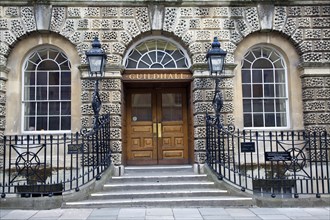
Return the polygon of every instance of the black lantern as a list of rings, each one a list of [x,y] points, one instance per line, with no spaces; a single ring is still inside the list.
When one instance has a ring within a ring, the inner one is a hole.
[[[227,52],[225,51],[220,48],[220,42],[219,42],[217,37],[214,37],[214,40],[212,44],[212,47],[208,52],[206,56],[209,67],[210,75],[215,74],[216,76],[222,72],[224,68],[224,63]]]
[[[107,56],[103,50],[102,51],[100,42],[97,37],[95,37],[92,43],[92,47],[90,50],[85,52],[89,66],[89,73],[91,77],[102,77],[104,73],[104,69],[106,61]]]
[[[223,100],[219,85],[220,80],[218,76],[219,75],[223,72],[224,67],[224,63],[227,52],[221,49],[220,46],[220,42],[219,42],[217,37],[214,37],[214,40],[212,44],[212,47],[208,52],[206,56],[208,63],[211,77],[214,73],[215,75],[215,90],[214,97],[212,103],[216,117],[215,123],[218,127],[219,129],[223,127],[220,121],[220,113],[223,106]]]

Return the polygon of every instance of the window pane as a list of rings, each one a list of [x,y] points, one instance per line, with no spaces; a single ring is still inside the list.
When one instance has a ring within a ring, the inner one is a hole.
[[[284,100],[276,100],[276,112],[286,112],[286,101]]]
[[[59,125],[60,118],[58,117],[49,117],[49,130],[60,130]]]
[[[58,102],[50,102],[49,105],[49,115],[59,115],[60,113],[60,103]]]
[[[61,105],[61,115],[70,115],[71,113],[71,102],[62,102]]]
[[[59,73],[57,72],[49,72],[49,85],[59,85]]]
[[[24,81],[25,85],[35,85],[35,72],[25,72],[25,79]]]
[[[265,59],[260,59],[256,60],[252,65],[252,68],[261,69],[266,68],[270,69],[268,68],[273,68],[273,66],[272,64],[269,60]]]
[[[260,70],[253,70],[252,74],[253,76],[253,80],[252,78],[253,82],[254,83],[262,83],[262,71]]]
[[[25,117],[25,123],[24,121],[25,126],[25,130],[30,131],[35,131],[35,117]]]
[[[274,70],[264,70],[264,82],[267,83],[272,83],[274,82],[273,71]]]
[[[70,130],[71,128],[71,118],[69,117],[62,117],[61,120],[61,130]]]
[[[32,102],[34,103],[25,103],[24,106],[24,112],[26,116],[34,116],[36,113],[35,108],[35,104],[37,103]]]
[[[249,70],[242,70],[242,83],[251,83],[251,75]]]
[[[280,83],[285,83],[285,71],[283,70],[277,70],[279,69],[275,70],[275,82]]]
[[[263,97],[263,91],[262,84],[254,84],[253,87],[253,97]]]
[[[37,102],[37,115],[47,115],[48,113],[48,103],[46,102]]]
[[[251,85],[247,84],[249,85],[244,85],[246,84],[242,85],[243,89],[242,93],[243,91],[243,97],[251,97]]]
[[[267,97],[274,97],[274,85],[272,84],[264,84],[264,96]]]
[[[37,100],[47,100],[48,96],[47,98],[47,87],[37,87]]]
[[[38,71],[37,74],[37,85],[47,85],[47,72],[42,72]]]
[[[251,105],[251,101],[249,100],[243,100],[243,112],[251,112],[252,110]]]
[[[71,96],[71,87],[62,87],[61,90],[61,100],[70,100]]]
[[[265,126],[268,127],[275,127],[275,115],[273,114],[265,114]]]
[[[264,126],[263,121],[264,121],[263,116],[263,114],[253,114],[253,117],[254,127],[262,127]]]
[[[49,90],[49,100],[59,100],[59,87],[50,87]]]
[[[48,130],[47,127],[47,123],[48,125],[47,121],[47,117],[37,117],[37,130]]]
[[[264,100],[264,111],[267,112],[275,112],[274,104],[274,100]]]
[[[24,100],[35,100],[35,87],[25,87],[25,92],[24,97],[25,95]]]
[[[263,112],[263,101],[261,100],[255,100],[251,101],[253,102],[253,112]]]
[[[151,121],[152,119],[151,97],[151,94],[132,94],[132,117],[131,119],[133,122],[138,121]]]
[[[277,126],[281,126],[282,127],[287,126],[286,119],[286,114],[284,113],[278,113],[277,112],[276,117]]]
[[[162,94],[162,120],[165,121],[182,121],[182,96],[179,92],[179,94],[175,93],[165,93],[167,94]]]
[[[244,127],[252,127],[252,114],[244,114]]]
[[[276,97],[286,97],[285,84],[277,84],[275,88],[276,88]]]

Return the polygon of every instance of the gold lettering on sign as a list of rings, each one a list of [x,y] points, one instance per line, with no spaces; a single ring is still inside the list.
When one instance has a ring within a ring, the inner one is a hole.
[[[189,73],[128,73],[123,76],[124,80],[178,80],[191,79],[191,74]]]

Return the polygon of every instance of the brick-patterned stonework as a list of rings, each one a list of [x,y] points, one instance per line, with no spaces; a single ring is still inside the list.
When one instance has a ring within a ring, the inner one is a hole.
[[[270,31],[277,32],[286,37],[296,48],[301,58],[302,63],[322,64],[324,68],[329,68],[330,60],[330,5],[290,5],[290,1],[286,2],[286,6],[265,4],[242,6],[231,6],[215,7],[198,5],[197,0],[191,7],[180,5],[166,4],[162,7],[149,6],[140,1],[137,7],[127,6],[123,2],[119,8],[109,1],[102,6],[84,6],[71,4],[67,6],[47,5],[25,6],[14,5],[0,5],[0,68],[1,74],[6,74],[3,70],[6,66],[7,58],[16,42],[32,32],[39,31],[49,31],[58,33],[75,45],[82,65],[86,64],[85,51],[90,48],[90,43],[94,37],[98,36],[107,55],[107,64],[122,68],[124,55],[130,45],[138,38],[152,33],[153,29],[160,30],[180,40],[190,55],[193,67],[205,64],[205,55],[210,47],[210,43],[214,36],[218,36],[223,49],[227,51],[226,64],[234,64],[234,53],[237,46],[246,36],[259,31]],[[330,101],[329,86],[329,74],[317,77],[313,75],[303,76],[302,80],[303,86],[304,117],[306,128],[313,130],[329,130],[330,123],[329,118]],[[195,162],[203,162],[205,158],[204,151],[204,116],[206,112],[212,112],[211,102],[214,89],[214,80],[200,77],[194,73],[195,77],[193,83],[193,104],[195,147]],[[102,112],[110,112],[113,118],[112,134],[114,139],[112,146],[119,153],[114,156],[116,163],[121,164],[121,124],[120,120],[121,108],[120,98],[122,91],[120,79],[105,79],[101,84],[101,95],[104,102]],[[225,100],[225,104],[223,110],[225,118],[221,118],[224,123],[234,123],[233,110],[233,90],[232,81],[234,76],[224,78],[221,86]],[[81,99],[82,126],[91,123],[92,110],[90,106],[93,85],[87,80],[83,80]],[[5,127],[4,102],[0,102],[0,131]],[[6,89],[4,80],[0,81],[1,95],[5,96]],[[160,25],[157,21],[163,21]]]

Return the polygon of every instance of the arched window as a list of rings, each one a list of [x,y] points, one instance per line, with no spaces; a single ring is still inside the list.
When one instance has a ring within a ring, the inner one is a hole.
[[[25,62],[23,72],[23,95],[22,99],[23,107],[23,130],[26,131],[57,131],[55,130],[67,131],[71,130],[71,79],[70,62],[64,53],[54,48],[48,47],[50,48],[40,48],[30,54]]]
[[[140,43],[131,50],[130,51],[126,59],[125,67],[128,69],[177,69],[188,68],[190,65],[186,55],[181,48],[180,48],[173,43],[164,39],[151,39]]]
[[[259,46],[251,49],[245,54],[242,64],[242,80],[243,102],[244,128],[261,127],[273,128],[284,127],[288,127],[288,109],[287,74],[286,66],[283,58],[280,53],[273,49],[268,47]]]

